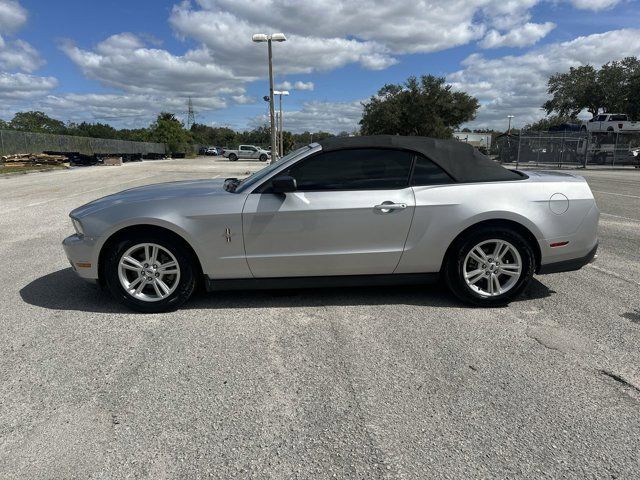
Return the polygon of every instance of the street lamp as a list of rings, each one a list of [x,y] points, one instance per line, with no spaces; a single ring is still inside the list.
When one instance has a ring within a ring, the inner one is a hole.
[[[270,108],[271,143],[271,150],[272,160],[277,160],[278,156],[276,150],[276,138],[273,94],[274,96],[273,79],[272,54],[272,41],[281,42],[287,41],[284,33],[275,33],[270,35],[264,34],[254,34],[252,37],[252,41],[257,43],[268,42],[268,58],[269,70],[270,92],[269,96]]]
[[[281,91],[274,91],[273,94],[275,95],[279,95],[279,155],[282,156],[284,155],[283,138],[283,122],[282,99],[282,95],[288,96],[289,92],[285,90]]]
[[[508,120],[508,135],[510,135],[511,127],[511,121],[514,117],[514,115],[509,115],[507,116]]]

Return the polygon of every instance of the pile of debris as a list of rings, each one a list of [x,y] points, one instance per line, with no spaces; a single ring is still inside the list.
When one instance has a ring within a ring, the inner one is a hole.
[[[1,162],[7,166],[13,166],[17,167],[21,166],[46,165],[69,165],[69,161],[67,157],[63,155],[55,155],[40,153],[36,154],[30,153],[28,154],[17,154],[7,155],[0,157]]]

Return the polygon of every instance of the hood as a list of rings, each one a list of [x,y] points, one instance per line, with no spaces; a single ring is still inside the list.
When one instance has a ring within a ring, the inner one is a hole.
[[[151,201],[156,202],[170,200],[174,198],[187,198],[213,196],[223,194],[230,194],[223,189],[224,179],[207,179],[203,180],[197,180],[179,181],[155,184],[132,188],[110,195],[95,200],[73,210],[69,215],[75,218],[80,218],[106,208],[124,204],[142,203]]]

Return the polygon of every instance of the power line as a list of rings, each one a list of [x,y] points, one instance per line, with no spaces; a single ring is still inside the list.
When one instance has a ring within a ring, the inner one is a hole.
[[[193,106],[192,98],[190,97],[189,96],[188,103],[188,108],[186,126],[187,130],[189,130],[192,125],[195,124],[195,112]]]

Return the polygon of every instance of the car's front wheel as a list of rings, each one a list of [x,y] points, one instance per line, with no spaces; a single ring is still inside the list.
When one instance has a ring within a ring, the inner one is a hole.
[[[522,292],[530,282],[535,268],[535,259],[532,248],[524,237],[514,230],[507,228],[483,228],[474,231],[460,240],[453,248],[449,255],[445,269],[445,276],[448,286],[457,297],[466,303],[478,306],[497,306],[506,304]]]
[[[154,313],[172,310],[178,307],[188,300],[195,288],[196,278],[192,256],[180,243],[169,237],[136,236],[122,241],[113,246],[106,256],[104,272],[106,285],[114,297],[130,308],[145,313]]]
[[[268,158],[266,154],[261,154],[259,158],[260,161],[263,162],[267,161],[267,157]]]

